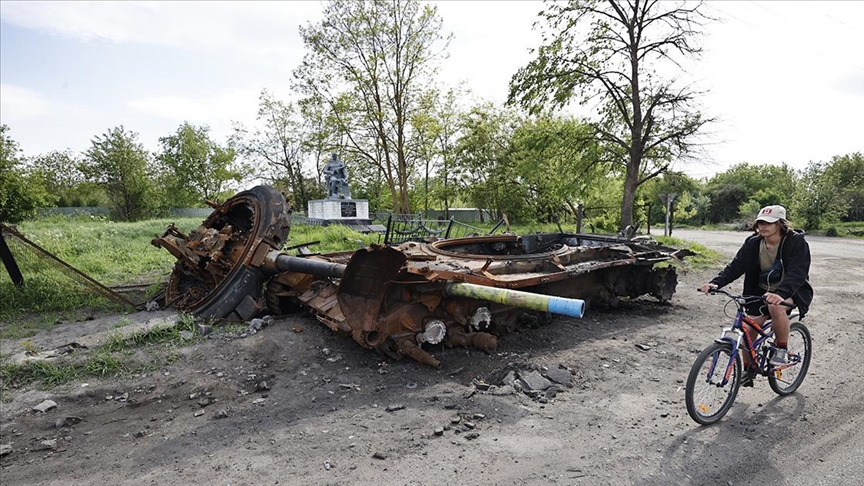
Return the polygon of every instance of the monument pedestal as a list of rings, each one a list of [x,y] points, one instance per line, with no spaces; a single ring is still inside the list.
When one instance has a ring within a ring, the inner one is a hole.
[[[368,200],[328,198],[308,201],[308,219],[315,222],[319,222],[323,227],[332,224],[341,224],[361,233],[380,232],[387,230],[383,225],[373,225],[369,215]]]

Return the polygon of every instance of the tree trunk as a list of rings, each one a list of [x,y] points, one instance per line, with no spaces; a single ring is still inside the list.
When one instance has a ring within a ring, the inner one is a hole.
[[[640,160],[637,158],[637,154],[633,153],[628,164],[625,179],[622,203],[620,229],[624,229],[627,226],[633,224],[633,211],[636,193],[638,186]]]

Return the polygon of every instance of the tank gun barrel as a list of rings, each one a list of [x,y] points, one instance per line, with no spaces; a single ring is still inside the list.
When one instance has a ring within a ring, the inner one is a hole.
[[[539,311],[543,311],[575,317],[583,318],[585,300],[537,294],[534,293],[466,283],[447,283],[444,287],[445,295],[462,297],[493,302],[506,305]]]
[[[323,277],[341,278],[345,271],[346,265],[343,264],[287,255],[276,251],[272,251],[268,254],[264,264],[264,269],[271,269],[275,268],[278,272],[286,272],[303,273]]]

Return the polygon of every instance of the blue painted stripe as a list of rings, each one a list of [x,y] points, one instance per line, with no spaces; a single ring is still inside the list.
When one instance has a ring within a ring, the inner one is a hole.
[[[582,318],[584,314],[584,300],[549,296],[547,305],[548,311],[552,313],[565,315],[573,317]]]

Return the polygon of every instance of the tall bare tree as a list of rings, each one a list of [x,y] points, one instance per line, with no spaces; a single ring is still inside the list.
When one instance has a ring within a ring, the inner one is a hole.
[[[284,102],[275,98],[273,94],[264,88],[259,96],[259,108],[257,116],[258,125],[250,135],[243,127],[235,127],[234,141],[240,153],[251,160],[261,163],[266,167],[265,177],[274,183],[286,185],[292,196],[291,204],[296,209],[304,209],[307,202],[312,197],[304,171],[304,158],[303,149],[309,135],[305,128],[297,106],[292,102]]]
[[[695,136],[705,124],[713,120],[702,116],[694,104],[700,93],[686,86],[678,87],[678,79],[659,76],[657,68],[667,60],[681,72],[680,60],[698,57],[702,49],[695,42],[703,25],[710,19],[701,12],[702,2],[674,2],[655,0],[574,0],[559,2],[547,0],[545,10],[540,13],[543,44],[533,51],[537,57],[513,76],[510,86],[510,99],[535,112],[548,108],[562,108],[576,98],[582,105],[591,104],[599,109],[593,126],[595,135],[609,151],[610,160],[626,167],[620,225],[624,227],[633,223],[633,206],[639,185],[665,172],[674,161],[687,157],[698,146]]]
[[[444,51],[448,40],[441,36],[441,20],[435,7],[421,5],[417,0],[373,0],[360,2],[353,0],[334,0],[325,4],[324,19],[319,24],[301,27],[300,33],[308,50],[301,65],[294,72],[296,89],[306,96],[328,105],[337,116],[351,153],[382,172],[391,192],[395,212],[410,213],[408,194],[409,177],[416,162],[410,152],[412,133],[409,123],[434,73],[435,61]]]

